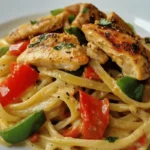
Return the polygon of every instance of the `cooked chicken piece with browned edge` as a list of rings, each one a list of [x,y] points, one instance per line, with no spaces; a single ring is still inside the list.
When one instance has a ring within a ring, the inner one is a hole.
[[[56,16],[54,16],[50,15],[46,17],[44,17],[38,20],[36,20],[34,24],[30,23],[24,24],[20,26],[14,30],[5,38],[8,43],[15,43],[17,42],[33,36],[47,32],[54,31],[62,27],[63,26],[63,22],[64,16],[68,15],[66,14],[68,13],[64,12]]]
[[[108,13],[107,16],[107,20],[113,23],[115,26],[116,27],[125,32],[131,35],[134,35],[134,32],[130,26],[118,15],[114,12],[110,12],[112,13]]]
[[[79,3],[77,4],[65,7],[63,12],[55,16],[50,15],[34,21],[34,23],[30,23],[24,24],[20,26],[13,31],[5,38],[7,42],[12,44],[30,37],[41,34],[49,32],[54,31],[62,27],[65,27],[70,25],[75,26],[81,27],[81,25],[86,23],[93,22],[94,24],[94,21],[99,19],[100,18],[105,18],[106,16],[103,12],[99,11],[94,5],[85,3]],[[70,15],[75,15],[75,20],[70,24],[68,20]]]
[[[145,41],[146,40],[141,38],[140,40],[142,45],[143,45],[146,51],[146,54],[150,61],[150,43],[146,43]]]
[[[100,64],[105,64],[108,60],[109,58],[107,54],[96,45],[91,42],[89,42],[87,46],[87,55],[91,58],[99,61]]]
[[[88,61],[88,57],[87,57],[85,48],[81,46],[77,39],[74,35],[71,35],[63,33],[49,33],[47,34],[43,34],[33,38],[30,43],[30,44],[26,50],[17,58],[17,62],[20,63],[25,63],[30,64],[41,67],[45,67],[51,69],[62,69],[70,71],[74,71],[76,70],[82,65],[86,64]]]
[[[86,3],[79,3],[77,4],[65,7],[65,10],[71,14],[75,16],[75,18],[71,25],[74,26],[80,27],[84,24],[89,23],[93,23],[96,21],[94,20],[99,20],[101,18],[106,18],[106,17],[105,13],[102,12],[97,9],[94,5]]]
[[[149,59],[147,56],[145,48],[142,45],[138,40],[129,35],[125,33],[118,32],[118,31],[111,28],[103,27],[99,25],[93,24],[87,24],[82,26],[82,29],[88,41],[92,42],[95,44],[104,51],[107,55],[111,57],[113,61],[114,61],[121,67],[124,74],[125,75],[130,76],[139,80],[144,80],[150,77],[150,66]]]

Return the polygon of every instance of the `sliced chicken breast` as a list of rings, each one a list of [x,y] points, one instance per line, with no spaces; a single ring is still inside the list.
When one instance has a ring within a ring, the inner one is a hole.
[[[75,16],[75,18],[71,25],[74,26],[80,27],[84,24],[89,23],[93,23],[96,21],[94,20],[99,20],[101,18],[106,18],[105,12],[104,14],[103,12],[98,10],[94,5],[86,3],[79,3],[77,4],[65,7],[65,10],[69,13]]]
[[[146,43],[145,40],[146,39],[142,39],[140,38],[141,43],[144,47],[146,52],[146,54],[150,62],[150,43]]]
[[[129,35],[134,35],[134,33],[131,27],[119,16],[114,12],[110,12],[112,13],[107,14],[107,20],[113,23],[115,26],[116,27],[125,32],[126,33],[131,34]]]
[[[82,65],[86,64],[88,61],[88,57],[87,57],[85,48],[81,46],[77,39],[74,35],[71,35],[63,33],[51,33],[47,34],[43,34],[39,36],[35,37],[31,40],[30,44],[26,50],[17,58],[17,62],[19,63],[23,63],[32,64],[36,66],[49,68],[50,69],[62,69],[70,71],[74,71],[76,70]]]
[[[89,42],[87,46],[87,54],[90,58],[98,60],[100,64],[105,64],[108,60],[109,58],[107,54],[96,45],[91,42]]]
[[[125,33],[122,33],[111,28],[105,27],[99,26],[101,25],[92,24],[82,25],[82,29],[88,41],[92,42],[98,46],[100,48],[109,56],[121,67],[124,74],[125,75],[130,76],[139,80],[144,80],[150,77],[150,65],[149,60],[146,54],[146,52],[144,48],[137,39],[136,39]]]
[[[63,20],[65,15],[66,17],[66,12],[64,12],[56,16],[49,15],[51,16],[44,17],[38,20],[35,20],[34,23],[30,23],[24,24],[18,27],[14,30],[5,38],[7,42],[12,44],[30,37],[47,32],[54,31],[62,27],[63,25]]]

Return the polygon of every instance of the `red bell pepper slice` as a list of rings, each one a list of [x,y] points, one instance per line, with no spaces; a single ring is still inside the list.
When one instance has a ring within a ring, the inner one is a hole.
[[[84,77],[92,80],[100,80],[100,77],[99,76],[91,66],[88,66],[85,70],[84,75],[86,76]]]
[[[16,99],[29,87],[35,83],[38,78],[38,74],[34,69],[27,65],[23,64],[21,65],[17,65],[14,70],[8,78],[1,83],[0,84],[0,104],[1,102],[2,106],[5,106],[11,103],[15,102]]]
[[[13,55],[18,56],[24,51],[25,51],[30,42],[28,39],[27,41],[23,41],[16,44],[12,44],[9,48],[10,53]]]
[[[101,139],[106,128],[108,124],[109,120],[109,99],[99,100],[87,94],[82,91],[80,91],[80,109],[82,121],[82,125],[81,130],[82,134],[85,139]]]
[[[74,138],[78,137],[81,133],[80,125],[79,125],[75,127],[71,127],[60,132],[63,136],[67,137],[71,137]]]

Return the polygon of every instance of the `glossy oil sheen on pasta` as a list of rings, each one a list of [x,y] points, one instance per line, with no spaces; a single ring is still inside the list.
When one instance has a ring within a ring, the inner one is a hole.
[[[30,137],[23,142],[35,149],[48,150],[53,150],[57,149],[66,150],[80,149],[87,150],[147,150],[150,142],[150,57],[150,38],[142,38],[134,32],[132,28],[117,14],[114,12],[106,14],[91,4],[83,3],[79,3],[74,5],[68,6],[58,10],[52,11],[50,15],[30,22],[22,25],[18,27],[0,41],[0,49],[7,46],[10,49],[0,57],[0,90],[1,98],[3,94],[2,88],[4,83],[13,74],[10,70],[12,63],[16,62],[18,66],[23,64],[31,66],[38,71],[38,81],[30,86],[19,95],[19,101],[14,101],[6,106],[0,105],[0,131],[12,127],[24,118],[37,111],[43,110],[46,117],[46,122],[37,133],[38,137],[36,141],[32,141]],[[11,50],[12,46],[28,40],[30,43],[23,51],[16,55]],[[125,82],[121,84],[127,89],[123,90],[118,83],[123,77],[129,77],[132,81],[136,81],[135,87],[131,83]],[[85,104],[83,104],[81,95],[82,91],[90,97],[85,99]],[[98,104],[108,100],[107,106],[97,109]],[[104,118],[96,117],[98,113],[106,113],[105,108],[108,112]],[[2,138],[0,138],[0,143],[6,146],[11,145]],[[97,133],[94,136],[90,134],[90,130],[94,131],[94,127]],[[92,96],[91,106],[85,106]],[[135,95],[138,95],[141,94],[141,100],[137,99]],[[140,89],[136,90],[138,84],[142,85]],[[88,116],[93,113],[92,118]],[[133,87],[130,92],[131,85]]]

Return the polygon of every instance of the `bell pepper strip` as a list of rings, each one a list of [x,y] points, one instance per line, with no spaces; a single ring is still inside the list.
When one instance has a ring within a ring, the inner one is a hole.
[[[25,51],[30,42],[28,39],[27,41],[23,41],[16,44],[12,44],[9,48],[10,53],[15,56],[19,56],[23,51]]]
[[[87,94],[82,91],[79,91],[80,99],[80,109],[82,121],[82,125],[81,130],[83,137],[83,138],[88,139],[101,139],[103,136],[103,134],[108,124],[109,120],[109,99],[99,100]]]
[[[0,132],[0,136],[7,142],[11,144],[15,144],[26,140],[27,139],[33,134],[39,131],[39,130],[44,123],[45,123],[46,119],[45,115],[43,110],[42,110],[38,112],[36,112],[34,113],[29,116],[21,121],[21,122],[18,123],[14,126],[8,129],[1,131]]]
[[[39,134],[36,133],[32,135],[29,139],[31,143],[37,143],[39,139]]]
[[[0,104],[1,102],[2,106],[5,106],[14,102],[15,100],[16,99],[20,97],[18,96],[22,96],[21,95],[25,90],[36,82],[38,78],[38,74],[34,69],[27,65],[23,64],[21,65],[17,65],[14,70],[8,78],[1,83],[0,84]]]
[[[0,50],[0,59],[3,55],[7,54],[6,53],[9,49],[9,47],[7,46],[3,47],[1,47]]]
[[[83,44],[87,44],[87,41],[85,36],[83,32],[80,28],[76,27],[68,27],[70,28],[65,28],[65,31],[66,33],[75,35],[78,39],[81,45]]]
[[[123,77],[116,81],[118,82],[116,82],[117,84],[124,93],[129,97],[140,102],[142,101],[142,98],[144,90],[144,85],[137,80],[131,77],[126,76],[124,77]]]
[[[81,129],[79,125],[75,127],[71,127],[60,132],[60,134],[61,134],[66,137],[68,137],[77,138],[81,133]]]
[[[100,77],[99,76],[91,66],[88,66],[85,70],[84,74],[85,78],[87,78],[93,80],[100,80]]]

